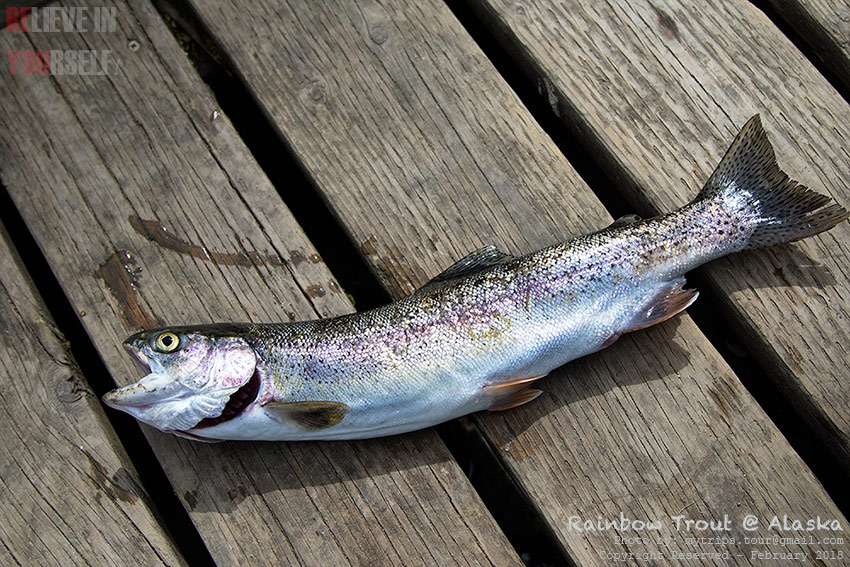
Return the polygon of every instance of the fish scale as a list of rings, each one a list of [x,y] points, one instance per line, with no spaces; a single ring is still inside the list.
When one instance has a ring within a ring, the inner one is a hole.
[[[151,373],[138,382],[105,394],[104,401],[159,429],[196,440],[289,440],[366,438],[411,431],[483,409],[504,410],[529,402],[541,394],[530,385],[550,371],[574,359],[610,346],[624,333],[654,325],[686,309],[697,298],[697,291],[684,289],[686,271],[718,257],[744,249],[789,242],[825,231],[848,218],[848,212],[828,199],[797,184],[778,168],[771,145],[756,115],[743,128],[695,201],[670,213],[646,220],[625,216],[605,229],[517,258],[488,246],[465,257],[408,297],[373,310],[330,319],[274,324],[219,324],[145,331],[129,337],[124,345]]]

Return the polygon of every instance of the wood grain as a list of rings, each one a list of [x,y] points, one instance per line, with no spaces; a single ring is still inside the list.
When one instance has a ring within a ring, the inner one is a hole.
[[[123,385],[141,376],[120,345],[125,336],[143,325],[242,320],[279,321],[350,312],[351,305],[233,129],[151,6],[142,0],[120,4],[116,33],[0,34],[2,49],[112,49],[115,63],[104,76],[9,76],[0,81],[0,95],[5,104],[0,135],[2,178],[68,296],[114,378]],[[349,565],[517,564],[521,563],[438,437],[431,430],[401,438],[358,443],[200,444],[146,429],[149,441],[218,565]]]
[[[159,522],[135,470],[103,412],[98,399],[92,394],[28,276],[4,229],[0,228],[0,416],[0,454],[0,563],[7,565],[183,565],[187,564]]]
[[[753,114],[760,113],[783,168],[806,185],[850,207],[850,187],[847,183],[850,107],[762,13],[746,2],[716,2],[684,5],[664,2],[559,3],[556,7],[533,2],[524,3],[521,12],[509,1],[478,2],[482,16],[501,34],[552,101],[565,122],[584,135],[607,173],[619,181],[622,194],[640,213],[651,214],[688,201],[714,169],[740,126]],[[850,335],[850,223],[843,223],[830,232],[798,243],[724,258],[699,271],[717,299],[718,317],[741,337],[779,389],[823,439],[845,474],[850,474],[850,391],[847,387]]]
[[[850,4],[845,0],[766,0],[768,4],[776,11],[807,45],[819,60],[822,65],[839,80],[845,89],[850,89]]]
[[[399,298],[475,248],[492,242],[507,252],[523,253],[607,224],[611,219],[444,5],[438,2],[257,2],[237,10],[234,2],[193,2],[193,6],[241,75],[391,293]],[[491,443],[576,565],[610,565],[608,553],[659,551],[659,546],[617,543],[614,532],[572,530],[569,517],[650,519],[665,520],[661,535],[675,538],[669,551],[724,552],[729,547],[715,542],[689,543],[671,527],[670,517],[681,512],[693,519],[732,518],[737,528],[726,535],[743,536],[741,520],[748,512],[764,518],[780,514],[841,516],[817,482],[716,352],[686,316],[625,339],[610,349],[559,370],[540,383],[546,393],[539,401],[512,411],[478,417]],[[726,565],[750,564],[749,556],[731,556]],[[704,559],[687,558],[681,564],[704,565]]]

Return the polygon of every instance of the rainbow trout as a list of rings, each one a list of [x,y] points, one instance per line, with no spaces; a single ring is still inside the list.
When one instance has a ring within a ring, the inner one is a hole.
[[[791,180],[778,166],[771,146],[757,116],[746,124],[705,186],[692,202],[673,212],[646,220],[625,217],[605,229],[520,257],[512,257],[491,246],[471,253],[406,298],[372,310],[329,319],[276,324],[222,324],[143,331],[128,338],[124,345],[150,373],[138,382],[105,394],[104,402],[158,429],[198,440],[289,440],[366,438],[408,432],[480,410],[503,410],[527,403],[542,393],[530,385],[560,365],[611,345],[624,333],[657,324],[684,310],[697,298],[697,291],[684,288],[684,273],[708,261],[736,251],[798,240],[827,230],[849,217],[846,210]]]

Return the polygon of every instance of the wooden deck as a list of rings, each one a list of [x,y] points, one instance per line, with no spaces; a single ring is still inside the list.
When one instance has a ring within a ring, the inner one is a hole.
[[[149,326],[235,320],[278,321],[351,313],[360,297],[402,297],[465,254],[487,243],[520,254],[602,227],[624,211],[649,215],[685,204],[705,181],[745,119],[760,112],[783,167],[794,177],[850,207],[850,124],[847,14],[850,6],[814,1],[774,2],[771,11],[798,44],[749,2],[546,2],[542,0],[271,2],[129,0],[118,5],[114,31],[0,32],[1,51],[109,50],[112,63],[104,75],[42,75],[6,68],[0,81],[0,165],[6,230],[0,229],[2,454],[0,465],[0,563],[14,565],[539,565],[554,562],[565,565],[798,565],[800,552],[818,565],[847,565],[850,555],[843,489],[850,466],[850,223],[800,243],[728,257],[698,270],[690,279],[703,291],[696,324],[689,314],[622,339],[615,346],[555,371],[540,383],[546,396],[510,412],[477,415],[458,426],[363,442],[199,444],[169,436],[104,411],[96,394],[140,377],[120,343],[130,333]],[[657,531],[580,528],[600,518],[662,521]],[[730,530],[685,528],[684,520],[721,521],[728,516]],[[805,530],[805,521],[835,519],[844,531]],[[260,156],[268,137],[282,148],[281,165]],[[784,517],[803,521],[803,529],[776,530],[767,524]],[[365,261],[375,279],[358,280],[351,265]],[[356,250],[348,260],[330,262],[336,248]],[[513,488],[500,497],[481,476]],[[775,536],[789,540],[746,544],[744,538]],[[464,442],[490,456],[467,459]],[[104,2],[73,2],[91,13]],[[541,528],[538,535],[522,531],[528,521]],[[749,515],[760,521],[753,530],[743,529]]]

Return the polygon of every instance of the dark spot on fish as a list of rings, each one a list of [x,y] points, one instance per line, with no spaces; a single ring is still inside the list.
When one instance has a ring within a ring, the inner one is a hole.
[[[228,253],[209,250],[202,246],[190,243],[168,232],[160,222],[155,220],[145,220],[135,215],[131,215],[127,218],[135,231],[147,239],[167,249],[203,260],[211,260],[219,265],[254,266],[270,265],[275,266],[281,266],[285,263],[276,255],[261,254],[255,251],[250,251],[243,253]]]
[[[192,490],[184,492],[184,499],[186,503],[191,510],[194,510],[197,505],[198,501],[198,494],[197,490]]]
[[[133,267],[136,263],[132,255],[125,250],[118,250],[110,255],[102,265],[94,272],[93,276],[98,279],[102,279],[120,307],[119,315],[126,330],[161,326],[161,322],[151,317],[141,305],[138,300],[136,293],[136,287],[139,271]]]
[[[650,5],[656,14],[659,26],[663,34],[669,39],[680,40],[680,36],[677,25],[670,15],[651,4]]]
[[[311,298],[322,297],[326,295],[325,289],[319,285],[313,285],[306,288],[305,291],[306,295]]]
[[[90,463],[91,479],[94,485],[105,493],[114,501],[122,501],[130,503],[134,503],[138,500],[138,496],[133,488],[137,484],[128,471],[122,467],[117,470],[110,478],[106,469],[103,464],[98,461],[87,451],[83,450]]]

